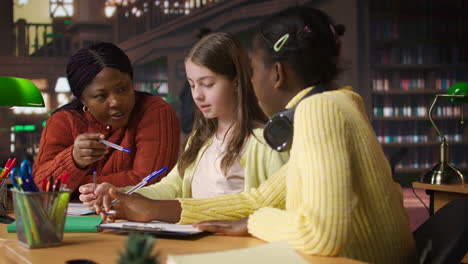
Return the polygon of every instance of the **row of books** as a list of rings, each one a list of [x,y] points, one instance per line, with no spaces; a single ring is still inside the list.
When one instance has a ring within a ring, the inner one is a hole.
[[[468,80],[467,72],[460,70],[457,71],[453,70],[451,71],[433,71],[429,72],[423,71],[399,72],[396,78],[398,81],[398,86],[399,90],[406,91],[421,89],[426,89],[429,87],[436,90],[447,90],[455,83],[462,80]],[[391,91],[393,86],[390,80],[394,76],[394,72],[375,72],[372,81],[372,91]],[[427,83],[426,79],[430,79],[431,81]]]
[[[374,63],[378,64],[386,65],[390,64],[401,64],[405,65],[412,64],[464,64],[468,63],[468,48],[464,46],[453,44],[448,45],[418,44],[413,46],[409,45],[404,47],[385,47],[375,50]]]
[[[424,117],[428,117],[429,113],[429,106],[425,105],[421,105],[415,106],[407,105],[393,106],[389,104],[383,105],[373,105],[373,116],[376,117]],[[450,105],[442,106],[439,105],[434,108],[432,116],[435,117],[457,117],[461,116],[462,108],[459,106]]]
[[[429,18],[425,16],[401,17],[395,18],[401,13],[397,13],[392,16],[382,16],[375,20],[371,25],[371,39],[378,41],[405,41],[415,39],[415,32],[418,32],[417,39],[420,40],[461,39],[465,37],[463,33],[468,29],[468,23],[465,22],[464,16],[442,17],[438,18],[428,14]]]
[[[404,105],[399,107],[387,105],[383,106],[379,105],[374,105],[373,110],[373,116],[376,117],[426,117],[428,114],[428,108],[425,106],[414,106]]]
[[[425,76],[424,72],[414,72],[410,73],[401,73],[399,81],[399,89],[405,91],[417,89],[426,89],[426,85]],[[374,74],[374,78],[372,80],[372,87],[373,91],[389,91],[390,89],[389,72],[379,72]]]
[[[381,134],[377,136],[378,141],[382,144],[395,143],[413,143],[428,142],[428,135],[416,135],[418,134],[410,135],[400,135],[402,134],[396,135],[383,135]]]
[[[440,156],[440,152],[438,148],[429,148],[422,151],[411,151],[403,157],[403,158],[395,167],[398,169],[429,169],[439,162]],[[449,160],[452,165],[462,170],[467,171],[468,163],[468,152],[460,148],[456,147],[451,147],[449,150]]]
[[[399,90],[406,91],[426,89],[426,83],[424,79],[419,78],[417,79],[400,79],[398,87],[399,87]],[[390,83],[389,79],[384,77],[385,78],[377,78],[372,80],[372,91],[388,91],[392,90],[390,87]],[[455,79],[448,77],[450,78],[436,78],[434,86],[435,90],[448,90],[453,84],[457,82]]]
[[[435,89],[438,90],[447,90],[456,82],[457,82],[455,73],[449,72],[441,72],[439,73],[438,73],[436,78],[435,81]]]
[[[409,161],[397,163],[395,167],[397,169],[421,169],[428,170],[430,169],[438,163],[438,161],[436,162],[431,162],[427,159],[421,162],[417,161],[413,162]],[[450,162],[452,166],[454,166],[459,169],[463,171],[467,171],[468,169],[467,170],[468,163],[465,161],[460,161],[458,162]]]
[[[425,82],[426,84],[424,77],[425,76],[423,72],[418,72],[414,73],[402,73],[400,78],[399,85],[400,90],[404,90],[406,91],[416,89],[425,89]]]
[[[428,122],[413,122],[399,123],[377,122],[373,122],[373,127],[376,135],[379,142],[384,143],[419,143],[436,142],[439,140],[436,132],[432,125]],[[437,123],[439,129],[444,137],[451,142],[463,142],[464,127],[459,125],[458,123],[453,120],[438,120]]]
[[[428,143],[441,142],[436,131],[429,121],[419,122],[403,122],[405,123],[397,122],[379,122],[373,121],[373,127],[377,138],[380,143]],[[437,120],[437,125],[442,135],[450,142],[468,142],[468,138],[466,138],[464,126],[460,125],[459,120]]]
[[[429,136],[427,135],[420,135],[416,134],[412,135],[405,135],[399,134],[397,135],[381,135],[377,136],[378,141],[383,144],[396,143],[425,143],[434,142],[428,140]],[[463,142],[463,136],[460,134],[445,134],[444,136],[450,144],[450,142]]]
[[[385,73],[375,73],[373,78],[372,81],[372,90],[375,91],[389,91],[390,89],[390,82],[388,77],[388,73],[384,72]]]

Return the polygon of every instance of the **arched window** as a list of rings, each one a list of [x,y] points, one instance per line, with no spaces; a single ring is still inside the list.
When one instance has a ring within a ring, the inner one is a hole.
[[[50,11],[51,15],[53,18],[60,17],[69,17],[73,16],[74,9],[73,6],[73,0],[50,0]]]

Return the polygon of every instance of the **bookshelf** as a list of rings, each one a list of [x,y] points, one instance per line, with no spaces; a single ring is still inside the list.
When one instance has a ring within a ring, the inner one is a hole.
[[[369,40],[368,70],[371,104],[371,119],[377,137],[389,159],[402,148],[409,149],[399,163],[395,164],[395,177],[401,184],[406,185],[439,161],[439,140],[428,118],[430,106],[436,93],[445,93],[452,84],[459,81],[468,81],[468,20],[466,16],[468,0],[369,0],[366,12],[368,16],[366,20]],[[449,142],[450,158],[453,164],[465,174],[468,174],[468,129],[461,125],[462,115],[468,116],[468,107],[439,100],[433,115],[436,123]]]

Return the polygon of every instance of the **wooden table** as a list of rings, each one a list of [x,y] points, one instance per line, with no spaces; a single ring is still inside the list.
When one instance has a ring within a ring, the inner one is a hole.
[[[118,257],[118,253],[123,251],[127,236],[113,231],[108,231],[97,233],[65,233],[63,244],[61,246],[41,249],[28,249],[18,243],[16,233],[6,233],[6,225],[0,225],[0,264],[33,263],[58,263],[63,264],[65,261],[75,259],[89,259],[101,264],[113,263],[117,263]],[[193,241],[187,240],[177,240],[156,238],[155,246],[153,253],[159,252],[164,264],[167,254],[182,254],[208,252],[240,248],[254,247],[265,243],[258,239],[250,237],[236,237],[211,235]],[[345,264],[355,264],[364,263],[359,261],[343,258],[311,256],[300,254],[311,263],[322,264],[342,263]]]
[[[462,198],[468,198],[468,184],[446,185],[439,185],[429,184],[417,182],[413,182],[413,187],[420,189],[425,189],[428,194],[429,194],[430,198],[430,213],[432,214],[437,211],[450,201]],[[462,260],[463,263],[468,263],[468,254]]]
[[[446,204],[451,201],[457,199],[464,198],[468,198],[468,184],[446,185],[439,185],[429,184],[417,182],[413,182],[413,187],[420,189],[425,189],[428,194],[429,194],[430,198],[430,206],[431,214],[437,211]]]

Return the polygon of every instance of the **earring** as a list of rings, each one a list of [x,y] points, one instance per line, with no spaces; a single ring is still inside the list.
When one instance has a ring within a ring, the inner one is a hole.
[[[90,109],[86,106],[83,106],[82,110],[84,111],[82,112],[88,112],[89,110]]]

